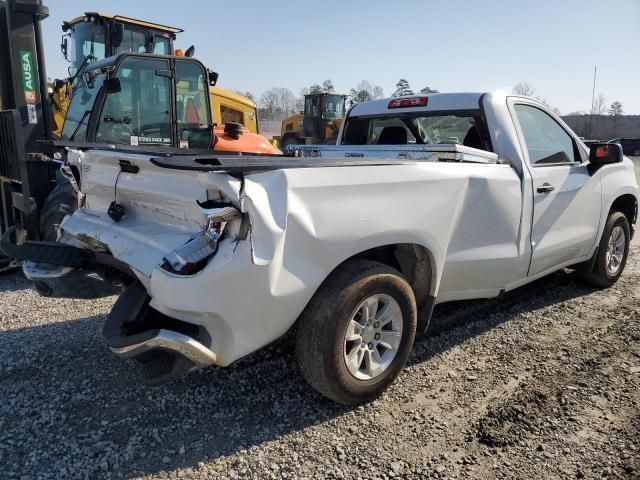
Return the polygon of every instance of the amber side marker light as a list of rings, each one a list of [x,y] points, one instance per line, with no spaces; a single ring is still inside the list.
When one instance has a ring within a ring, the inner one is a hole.
[[[598,158],[605,158],[609,156],[609,147],[608,145],[604,145],[602,146],[598,146],[596,149],[595,156]]]

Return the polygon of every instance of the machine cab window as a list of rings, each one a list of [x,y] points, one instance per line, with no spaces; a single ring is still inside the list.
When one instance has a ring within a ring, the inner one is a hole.
[[[87,133],[90,117],[93,110],[94,104],[103,86],[106,74],[102,72],[98,72],[90,70],[77,78],[74,84],[74,94],[68,110],[66,116],[61,136],[63,140],[82,142],[87,141]]]
[[[81,22],[74,26],[72,30],[71,41],[69,45],[69,51],[65,53],[70,62],[69,73],[74,76],[85,64],[91,61],[105,58],[107,52],[105,35],[105,31],[103,27],[92,22]]]
[[[153,45],[153,49],[152,53],[158,55],[172,55],[171,48],[170,39],[159,35],[154,35]]]
[[[212,124],[210,110],[208,102],[208,79],[202,66],[195,62],[183,60],[176,60],[176,113],[179,148],[190,148],[209,149],[212,143]]]
[[[333,119],[340,119],[344,117],[344,97],[341,95],[326,95],[324,98],[325,105],[324,112],[324,118],[332,120]]]
[[[114,53],[116,55],[122,53],[147,53],[147,36],[144,31],[138,29],[125,26],[123,30],[122,40],[120,44],[116,49]]]
[[[172,145],[171,92],[170,61],[163,59],[147,59],[131,57],[123,61],[115,77],[117,88],[107,93],[103,109],[99,117],[95,141],[101,143],[135,145]],[[162,75],[162,72],[169,72],[168,76]]]
[[[305,116],[307,117],[318,118],[320,115],[320,96],[312,96],[310,95],[305,98]]]

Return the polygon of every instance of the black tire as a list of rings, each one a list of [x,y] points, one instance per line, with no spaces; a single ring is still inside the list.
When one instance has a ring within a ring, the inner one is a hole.
[[[280,146],[281,150],[286,153],[286,148],[291,145],[295,145],[304,143],[300,138],[295,135],[289,135],[284,137]]]
[[[54,296],[58,298],[71,298],[94,299],[121,293],[121,288],[104,281],[90,271],[80,270],[62,277],[35,282],[35,288],[42,297]],[[40,229],[42,240],[56,242],[59,225],[65,216],[74,212],[77,208],[77,194],[69,180],[58,171],[56,175],[57,182],[55,187],[46,198],[40,216]]]
[[[42,208],[40,218],[40,230],[42,239],[46,241],[56,241],[57,237],[58,228],[65,216],[73,212],[77,207],[77,195],[71,183],[59,172],[57,172],[57,183],[54,189],[50,192],[45,201]]]
[[[296,344],[296,355],[300,370],[306,381],[320,393],[339,403],[350,405],[369,401],[377,397],[395,380],[402,370],[411,351],[416,334],[417,312],[414,294],[409,284],[400,272],[386,265],[373,261],[357,259],[345,262],[326,279],[311,300],[298,320]],[[358,306],[368,297],[381,294],[391,297],[399,305],[401,313],[402,331],[395,356],[384,370],[374,378],[366,380],[359,379],[350,373],[345,362],[345,336],[347,327]]]
[[[624,270],[628,256],[630,241],[630,229],[627,217],[623,213],[616,211],[612,211],[608,216],[593,264],[593,268],[588,272],[581,273],[580,278],[585,282],[591,285],[604,288],[609,287],[616,283]],[[615,272],[611,272],[608,268],[608,258],[609,242],[616,227],[621,227],[624,235],[624,244],[621,261]]]

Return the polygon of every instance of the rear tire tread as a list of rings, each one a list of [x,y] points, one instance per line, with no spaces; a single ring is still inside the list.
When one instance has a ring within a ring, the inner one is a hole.
[[[369,401],[380,395],[395,379],[402,370],[412,347],[416,329],[416,316],[415,298],[411,288],[400,272],[384,264],[368,260],[356,259],[344,263],[325,280],[313,297],[299,318],[297,327],[296,350],[298,364],[302,375],[309,384],[323,395],[339,403],[350,405]],[[365,395],[350,393],[344,383],[355,382],[354,378],[342,378],[341,370],[335,368],[336,362],[343,362],[342,350],[338,348],[340,358],[336,358],[335,331],[338,312],[349,302],[353,302],[353,296],[367,283],[377,279],[383,279],[392,283],[406,298],[397,299],[411,306],[407,320],[403,327],[403,336],[406,329],[409,346],[401,345],[396,357],[385,373],[381,374],[379,378],[370,381],[371,390]]]

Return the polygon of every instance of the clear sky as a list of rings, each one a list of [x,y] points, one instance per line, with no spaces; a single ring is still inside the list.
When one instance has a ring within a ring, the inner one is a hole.
[[[386,1],[380,0],[270,1],[144,0],[45,0],[51,15],[43,24],[49,78],[65,76],[67,66],[59,51],[62,21],[92,11],[118,14],[183,28],[175,45],[185,49],[194,43],[197,57],[220,74],[219,86],[259,94],[271,87],[288,87],[297,95],[302,87],[331,78],[338,91],[347,92],[362,79],[383,87],[386,96],[392,93],[399,78],[406,78],[415,90],[428,86],[445,92],[508,89],[520,81],[528,81],[548,103],[566,113],[590,108],[594,65],[599,65],[596,93],[603,92],[609,105],[613,100],[621,100],[626,114],[640,114],[640,54],[638,49],[640,25],[640,0],[460,0],[438,1],[418,0]]]

